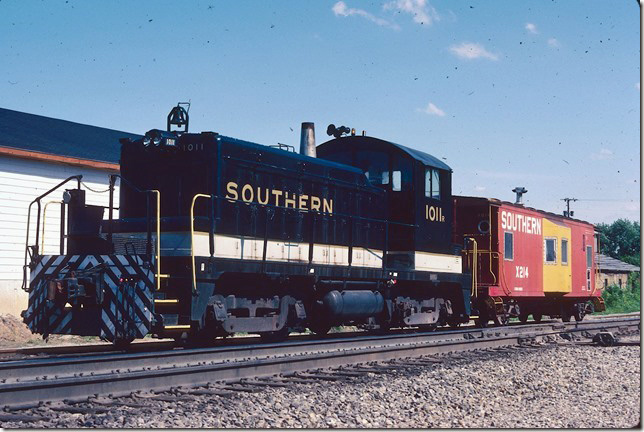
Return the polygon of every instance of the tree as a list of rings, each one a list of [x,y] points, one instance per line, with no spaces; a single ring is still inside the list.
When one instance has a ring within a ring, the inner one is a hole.
[[[604,254],[629,263],[635,265],[640,266],[640,223],[636,221],[634,222],[624,219],[619,219],[609,225],[602,223],[596,226],[597,230],[600,234],[600,251]]]

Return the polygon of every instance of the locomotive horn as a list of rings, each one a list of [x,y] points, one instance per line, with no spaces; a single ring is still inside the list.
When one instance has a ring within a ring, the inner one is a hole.
[[[330,124],[327,129],[327,135],[332,136],[336,138],[340,138],[343,134],[349,134],[350,130],[349,128],[345,126],[340,126],[338,129],[334,124]]]
[[[312,157],[316,157],[315,132],[314,123],[310,122],[303,122],[301,128],[300,154]]]

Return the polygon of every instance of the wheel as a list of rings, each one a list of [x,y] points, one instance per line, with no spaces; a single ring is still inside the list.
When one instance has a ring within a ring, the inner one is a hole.
[[[130,346],[134,338],[116,338],[112,343],[114,347],[118,350],[127,350]]]
[[[459,327],[461,323],[458,321],[453,319],[449,319],[448,322],[449,327],[455,329]]]
[[[540,323],[542,320],[542,314],[540,313],[533,313],[533,318],[535,323]]]
[[[488,326],[488,322],[489,320],[485,318],[482,319],[480,318],[474,320],[475,324],[476,327],[481,328],[485,328]]]
[[[323,322],[319,322],[315,321],[310,323],[308,328],[314,333],[319,336],[326,335],[330,330],[332,326],[330,324]]]
[[[284,326],[281,330],[268,332],[264,332],[260,333],[260,337],[263,342],[271,343],[282,342],[288,338],[290,332],[287,326]]]
[[[496,315],[494,321],[497,326],[505,326],[509,323],[509,319],[508,315],[504,313],[505,314],[500,315]]]
[[[527,313],[520,313],[519,316],[519,320],[522,324],[526,324],[528,320],[529,314]]]
[[[584,319],[585,314],[585,309],[584,304],[577,304],[574,309],[573,316],[574,314],[575,321],[580,322]]]

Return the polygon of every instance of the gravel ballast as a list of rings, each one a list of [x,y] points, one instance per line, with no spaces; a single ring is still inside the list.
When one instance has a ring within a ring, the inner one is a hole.
[[[256,393],[236,393],[231,396],[194,396],[194,401],[165,402],[145,400],[146,408],[111,406],[107,413],[75,414],[57,411],[44,407],[19,413],[44,417],[50,420],[31,422],[2,422],[4,428],[19,427],[97,427],[104,428],[199,427],[203,428],[224,427],[259,428],[267,427],[344,428],[369,427],[426,428],[430,427],[513,428],[599,428],[634,427],[640,422],[640,346],[600,347],[596,346],[564,344],[533,350],[520,349],[513,352],[462,353],[455,357],[446,356],[443,363],[426,366],[402,366],[385,374],[369,374],[342,382],[314,381],[310,384],[294,384],[284,388],[266,388]]]

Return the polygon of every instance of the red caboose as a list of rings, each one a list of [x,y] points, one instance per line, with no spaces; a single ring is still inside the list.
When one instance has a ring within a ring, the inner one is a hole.
[[[537,323],[546,315],[568,321],[573,315],[578,322],[588,313],[605,310],[600,288],[595,286],[595,273],[597,269],[595,261],[596,244],[594,226],[587,222],[495,199],[454,196],[454,223],[455,241],[464,245],[463,254],[464,272],[472,273],[472,306],[480,314],[477,323],[484,326],[491,319],[502,325],[511,317],[517,317],[525,323],[531,313]]]

